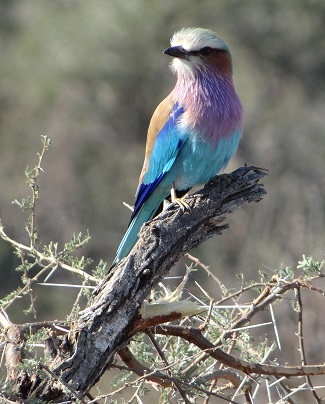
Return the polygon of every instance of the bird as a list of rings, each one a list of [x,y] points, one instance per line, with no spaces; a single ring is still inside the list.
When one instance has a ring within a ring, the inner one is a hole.
[[[150,121],[147,136],[144,161],[135,198],[134,207],[128,228],[118,248],[112,267],[129,254],[136,242],[142,225],[154,217],[162,202],[170,196],[184,209],[184,205],[177,197],[177,192],[185,193],[195,185],[204,184],[225,168],[236,151],[243,131],[243,107],[234,87],[233,78],[232,57],[228,46],[213,30],[191,26],[175,32],[170,41],[170,46],[163,53],[173,58],[170,65],[177,78],[175,86],[169,95],[158,105]]]

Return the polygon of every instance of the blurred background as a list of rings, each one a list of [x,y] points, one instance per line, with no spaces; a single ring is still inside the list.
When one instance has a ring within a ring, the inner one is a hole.
[[[275,0],[264,2],[257,0],[202,0],[198,1],[150,0],[114,1],[40,0],[0,0],[0,216],[8,235],[22,243],[28,242],[24,226],[27,217],[10,201],[24,197],[30,192],[23,176],[26,166],[33,167],[41,147],[40,135],[49,135],[53,143],[43,162],[44,173],[40,177],[41,196],[37,208],[37,218],[42,242],[58,241],[61,246],[75,233],[89,229],[92,239],[81,253],[93,258],[96,264],[102,258],[110,263],[128,224],[130,213],[122,204],[123,200],[132,205],[143,160],[146,133],[151,114],[157,105],[172,89],[175,79],[168,67],[170,59],[162,54],[175,30],[190,26],[199,26],[213,29],[229,44],[233,55],[235,84],[245,109],[245,130],[238,152],[226,171],[230,171],[246,163],[269,169],[269,175],[264,181],[268,194],[261,203],[246,207],[230,216],[230,229],[193,252],[215,272],[226,285],[236,285],[238,273],[244,273],[246,279],[259,280],[258,270],[262,269],[272,276],[274,268],[296,264],[303,253],[322,260],[324,256],[325,133],[325,72],[325,0]],[[20,276],[13,271],[15,259],[8,244],[0,240],[0,291],[1,297],[14,288]],[[71,296],[72,302],[77,292],[66,293],[58,302],[58,291],[47,288],[47,297],[38,308],[41,318],[62,317],[62,308]],[[310,325],[315,331],[320,316],[310,316]],[[18,306],[12,318],[24,321]],[[205,284],[203,274],[199,272],[192,277]],[[184,273],[185,268],[182,262],[175,271]]]

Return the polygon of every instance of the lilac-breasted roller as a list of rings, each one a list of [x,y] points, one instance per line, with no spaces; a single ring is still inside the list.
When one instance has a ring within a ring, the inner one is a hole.
[[[242,106],[234,87],[232,76],[232,58],[227,44],[211,30],[199,28],[187,28],[175,33],[171,40],[171,46],[163,52],[172,57],[171,67],[177,76],[177,82],[171,93],[159,104],[152,117],[148,131],[144,162],[135,199],[134,209],[129,226],[120,244],[113,265],[128,255],[136,242],[142,224],[153,218],[163,200],[171,194],[173,199],[175,191],[185,191],[198,184],[204,184],[225,167],[236,151],[242,132]]]

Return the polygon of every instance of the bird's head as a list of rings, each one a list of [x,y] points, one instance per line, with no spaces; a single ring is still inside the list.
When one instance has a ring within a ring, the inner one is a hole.
[[[218,37],[216,33],[208,29],[198,28],[184,28],[174,34],[171,40],[171,47],[167,48],[164,53],[174,58],[171,64],[172,70],[178,74],[183,76],[188,74],[193,75],[195,71],[207,68],[214,70],[218,73],[230,75],[232,74],[232,64],[231,55],[227,44],[222,39]]]

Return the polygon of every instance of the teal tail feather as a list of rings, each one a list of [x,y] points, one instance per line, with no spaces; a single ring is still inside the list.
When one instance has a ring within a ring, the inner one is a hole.
[[[150,201],[150,197],[143,205],[135,216],[132,220],[117,250],[116,256],[112,264],[112,267],[117,264],[120,260],[128,255],[135,244],[138,238],[138,234],[143,224],[153,218],[160,205],[160,200]]]

